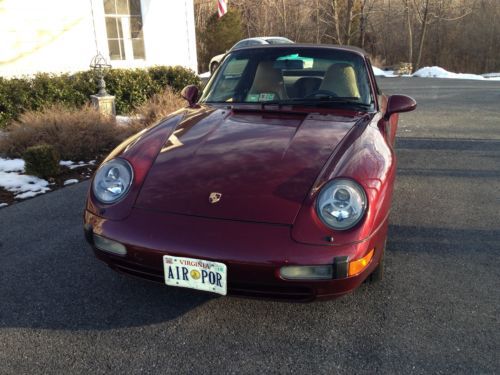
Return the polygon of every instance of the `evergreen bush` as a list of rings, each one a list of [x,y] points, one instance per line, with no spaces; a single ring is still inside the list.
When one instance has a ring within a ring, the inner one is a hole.
[[[25,172],[29,175],[33,175],[45,179],[59,175],[59,157],[54,147],[47,144],[39,144],[41,145],[32,146],[26,149],[23,155],[23,159],[25,160]]]

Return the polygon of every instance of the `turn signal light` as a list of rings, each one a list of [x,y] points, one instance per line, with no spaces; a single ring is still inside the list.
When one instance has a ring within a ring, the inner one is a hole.
[[[358,274],[365,269],[370,262],[373,257],[374,253],[374,249],[373,249],[367,253],[363,258],[349,262],[348,276],[353,276]]]
[[[111,253],[115,255],[124,256],[128,253],[124,245],[120,243],[98,235],[94,233],[93,238],[94,246],[103,251]]]

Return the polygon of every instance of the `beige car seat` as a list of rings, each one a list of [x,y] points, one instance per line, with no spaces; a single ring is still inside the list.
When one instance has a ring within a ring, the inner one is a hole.
[[[331,65],[326,72],[322,82],[318,90],[324,90],[332,92],[339,97],[349,97],[360,98],[360,95],[357,83],[356,75],[355,71],[351,65],[344,63],[337,63]]]
[[[284,99],[287,98],[282,75],[280,70],[273,67],[273,61],[265,61],[260,63],[259,63],[252,86],[249,91],[247,98],[253,96],[263,94],[275,94],[274,100]]]

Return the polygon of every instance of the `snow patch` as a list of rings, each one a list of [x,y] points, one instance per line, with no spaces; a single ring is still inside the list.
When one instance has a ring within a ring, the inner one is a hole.
[[[438,66],[433,66],[431,67],[424,67],[418,70],[411,75],[396,75],[393,70],[383,70],[377,67],[373,67],[374,74],[375,76],[390,77],[411,77],[434,78],[462,79],[477,80],[500,81],[500,73],[489,73],[480,75],[476,74],[462,73],[458,73],[450,72]]]
[[[0,158],[0,172],[24,172],[25,164],[24,160],[22,159],[6,159]]]
[[[69,179],[63,182],[64,186],[75,184],[79,182],[79,180],[77,179]]]
[[[25,199],[34,197],[38,195],[43,194],[49,190],[41,190],[39,191],[29,191],[15,195],[15,199]]]
[[[51,190],[50,186],[56,184],[37,177],[23,174],[25,169],[25,162],[21,159],[6,159],[0,158],[0,187],[14,194],[14,199],[24,199],[33,197],[47,192]],[[72,169],[73,169],[96,165],[97,160],[92,160],[88,162],[82,161],[76,162],[69,160],[61,160],[58,165]],[[79,179],[69,179],[64,182],[64,186],[71,185],[79,182]],[[0,207],[6,207],[7,203],[0,203]],[[91,175],[85,175],[86,179]]]
[[[72,170],[75,169],[88,166],[92,166],[96,164],[96,160],[92,160],[88,162],[80,161],[77,163],[73,161],[69,160],[65,161],[66,160],[61,160],[59,163],[60,166],[63,166],[68,168]]]
[[[23,175],[13,172],[8,173],[4,172],[0,172],[0,187],[15,194],[14,198],[19,199],[23,199],[45,193],[50,190],[48,181],[39,178],[34,176]]]
[[[118,115],[115,117],[117,125],[123,126],[124,125],[129,125],[131,122],[132,121],[130,117],[128,116],[124,116]]]
[[[69,166],[69,170],[70,168],[71,170],[83,167],[94,165],[93,163],[78,163],[77,165],[73,165]]]

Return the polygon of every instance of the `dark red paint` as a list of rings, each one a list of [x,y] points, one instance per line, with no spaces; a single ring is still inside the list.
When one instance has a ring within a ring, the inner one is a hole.
[[[335,147],[360,118],[352,116],[333,116],[329,114],[289,114],[243,113],[219,109],[198,121],[180,122],[175,131],[175,144],[165,147],[159,154],[142,187],[141,193],[136,202],[136,207],[175,213],[225,219],[286,224],[292,225],[304,199],[319,173]],[[209,192],[222,192],[222,200],[216,205],[210,204],[208,198]],[[182,168],[171,168],[172,165],[182,165]]]
[[[228,265],[228,293],[303,299],[338,296],[356,288],[378,266],[386,237],[396,166],[393,144],[397,128],[397,113],[414,109],[416,104],[413,99],[403,96],[387,96],[375,94],[378,110],[370,113],[335,109],[303,107],[270,108],[264,111],[259,106],[242,108],[219,105],[194,105],[194,89],[182,91],[191,106],[173,114],[152,128],[124,142],[108,158],[123,157],[134,167],[135,177],[129,194],[116,204],[108,206],[99,203],[90,191],[85,212],[85,225],[95,233],[123,243],[129,252],[126,257],[114,256],[95,249],[96,256],[117,270],[156,281],[163,281],[162,256],[166,254],[218,261]],[[354,228],[344,231],[335,231],[325,226],[315,213],[315,202],[321,186],[336,177],[352,178],[364,188],[369,201],[366,215]],[[331,264],[335,257],[346,256],[351,260],[359,259],[374,247],[374,258],[365,270],[356,276],[326,281],[290,281],[279,278],[279,268],[284,265],[302,265]],[[208,196],[213,191],[222,193],[221,201],[216,206],[209,203]],[[376,81],[370,71],[371,88],[377,93]]]
[[[417,103],[414,99],[405,95],[393,95],[388,98],[387,110],[385,115],[388,117],[393,114],[398,113],[413,111],[416,107]]]
[[[195,85],[187,85],[181,92],[181,96],[188,101],[189,106],[191,107],[195,106],[197,99],[198,101],[199,94],[199,90],[197,86]]]

